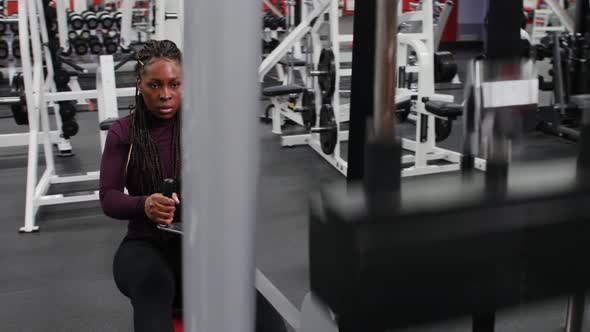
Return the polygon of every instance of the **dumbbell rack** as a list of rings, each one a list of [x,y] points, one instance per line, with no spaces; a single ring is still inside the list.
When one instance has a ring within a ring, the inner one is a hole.
[[[19,232],[34,232],[40,230],[36,223],[36,214],[40,206],[90,201],[98,199],[98,191],[70,194],[62,194],[46,195],[52,184],[74,183],[98,180],[99,175],[98,171],[89,172],[67,176],[57,175],[49,135],[50,134],[48,108],[48,103],[56,103],[55,113],[59,114],[59,102],[80,99],[98,99],[101,106],[99,110],[99,120],[117,113],[117,109],[109,106],[104,100],[114,100],[113,95],[120,96],[135,96],[135,88],[114,89],[114,68],[112,57],[101,58],[101,75],[97,75],[97,86],[101,91],[93,90],[59,92],[55,90],[53,66],[49,50],[46,45],[47,33],[43,8],[40,1],[32,0],[19,0],[19,13],[18,20],[21,45],[28,45],[30,40],[32,47],[32,55],[28,48],[21,48],[25,97],[28,110],[29,131],[28,156],[24,225]],[[39,166],[39,144],[43,145],[45,164],[45,169],[42,176],[38,179],[37,174]],[[47,76],[43,72],[43,61],[47,69]],[[103,96],[98,95],[102,92]]]

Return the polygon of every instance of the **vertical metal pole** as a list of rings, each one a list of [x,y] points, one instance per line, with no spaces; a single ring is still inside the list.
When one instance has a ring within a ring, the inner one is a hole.
[[[186,15],[191,18],[185,22],[183,77],[185,81],[182,120],[182,139],[183,145],[182,184],[183,219],[186,230],[183,240],[184,318],[185,329],[189,332],[202,332],[253,331],[254,279],[253,240],[254,235],[258,157],[257,113],[260,106],[257,67],[260,57],[259,37],[260,27],[260,1],[208,0],[191,0],[185,2]],[[235,49],[240,50],[241,56],[235,57]]]
[[[33,85],[31,56],[29,46],[29,29],[27,0],[19,0],[18,3],[19,12],[18,17],[19,32],[19,37],[21,48],[21,57],[23,72],[26,102],[28,110],[29,130],[28,156],[27,175],[25,213],[24,227],[19,230],[22,232],[31,232],[39,230],[35,223],[35,189],[37,181],[38,153],[38,117],[37,106],[33,92],[34,87]]]
[[[565,326],[565,332],[583,332],[585,305],[585,294],[583,292],[570,297],[568,301]]]
[[[375,136],[382,138],[395,138],[394,119],[392,115],[395,103],[394,99],[396,90],[395,85],[397,34],[397,0],[377,0],[376,5],[376,22],[375,71],[374,110],[373,119]]]
[[[43,5],[42,0],[33,0],[29,7],[29,11],[31,15],[31,34],[34,56],[35,68],[39,75],[37,88],[38,106],[38,110],[40,114],[41,122],[41,128],[45,137],[43,141],[46,166],[52,174],[55,168],[54,158],[50,138],[50,129],[49,118],[47,109],[47,105],[44,99],[44,92],[47,86],[41,67],[43,62],[43,48],[45,48],[45,55],[44,59],[47,67],[48,81],[53,81],[53,65],[47,44],[49,39],[46,26],[45,15],[45,11]],[[41,33],[34,33],[37,31]]]
[[[56,8],[58,24],[58,33],[60,45],[63,49],[67,49],[68,45],[67,44],[67,35],[68,29],[67,24],[66,9],[69,6],[66,4],[66,0],[56,0]]]
[[[121,0],[120,6],[121,6],[120,10],[122,14],[121,31],[120,35],[121,45],[125,47],[129,46],[133,38],[132,31],[132,18],[133,4],[136,2],[132,0]]]

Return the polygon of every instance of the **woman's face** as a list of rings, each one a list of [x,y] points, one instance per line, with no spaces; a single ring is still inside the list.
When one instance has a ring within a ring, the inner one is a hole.
[[[181,79],[182,81],[182,73],[180,65],[175,61],[163,58],[164,59],[158,59],[151,63],[144,66],[141,77],[138,81],[138,87],[148,111],[157,118],[165,120],[173,118],[180,108],[182,96]]]

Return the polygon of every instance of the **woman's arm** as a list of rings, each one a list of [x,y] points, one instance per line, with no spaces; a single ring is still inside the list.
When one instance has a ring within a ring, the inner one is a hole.
[[[122,130],[120,122],[115,122],[109,131],[106,141],[104,151],[102,157],[100,171],[100,198],[102,209],[107,216],[117,219],[130,219],[138,217],[145,216],[144,206],[147,196],[130,196],[124,193],[124,189],[126,181],[126,177],[125,173],[130,145],[121,139],[122,134]]]

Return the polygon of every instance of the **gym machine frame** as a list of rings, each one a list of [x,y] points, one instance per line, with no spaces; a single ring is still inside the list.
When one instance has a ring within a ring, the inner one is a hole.
[[[99,118],[118,117],[118,110],[111,105],[107,105],[106,100],[113,99],[112,95],[123,96],[135,96],[135,88],[114,89],[114,68],[111,56],[101,57],[102,73],[97,76],[97,87],[103,95],[99,97],[99,92],[95,90],[60,92],[51,92],[53,79],[52,63],[47,48],[43,57],[40,36],[46,36],[43,32],[45,26],[42,0],[19,0],[19,34],[22,45],[28,45],[30,33],[33,53],[32,57],[27,47],[22,48],[23,73],[29,123],[28,163],[27,169],[26,198],[24,225],[19,231],[24,232],[34,232],[40,230],[36,223],[36,214],[40,206],[49,205],[90,201],[98,199],[98,192],[67,195],[62,194],[46,195],[52,184],[94,181],[99,179],[98,171],[83,173],[79,175],[67,176],[60,176],[56,174],[54,158],[52,152],[51,141],[47,139],[49,135],[49,118],[47,109],[48,103],[54,103],[59,101],[76,100],[80,98],[90,99],[97,98],[102,105],[99,109]],[[46,168],[39,180],[37,174],[39,163],[38,156],[39,144],[43,145]],[[43,59],[47,68],[47,78],[43,74]],[[59,112],[59,104],[54,104],[55,113]],[[101,133],[101,143],[104,143],[105,133]]]

